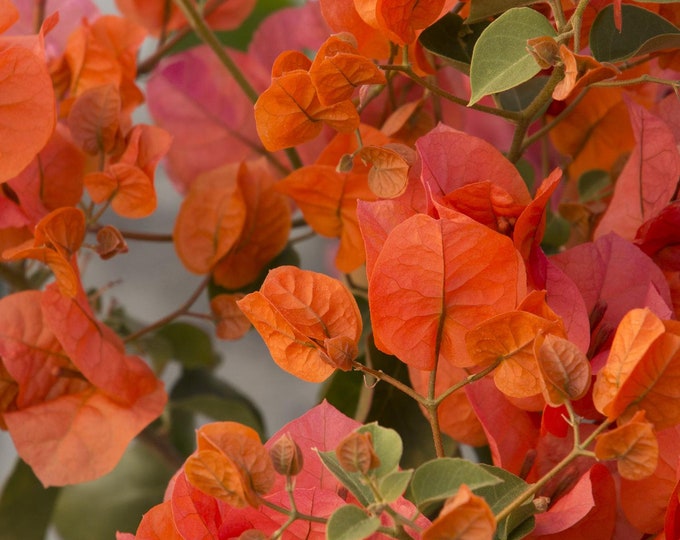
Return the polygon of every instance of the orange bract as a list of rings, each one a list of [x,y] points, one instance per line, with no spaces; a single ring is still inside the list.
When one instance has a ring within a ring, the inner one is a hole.
[[[235,422],[217,422],[202,426],[197,433],[197,451],[186,460],[184,471],[190,483],[202,491],[235,507],[258,506],[258,497],[265,494],[272,488],[275,478],[275,472],[269,455],[254,429]]]
[[[11,46],[11,41],[0,43],[0,106],[3,112],[0,127],[0,182],[4,182],[20,173],[47,143],[54,129],[56,120],[55,99],[51,80],[45,60],[29,49],[21,46]]]
[[[330,376],[336,368],[346,369],[357,354],[357,344],[361,333],[362,323],[357,304],[348,290],[338,281],[328,276],[290,266],[283,266],[270,271],[259,292],[251,293],[237,303],[262,336],[274,360],[281,368],[302,379],[312,382],[321,382]]]
[[[417,36],[417,32],[424,29],[437,20],[446,4],[446,0],[410,0],[399,2],[394,2],[387,0],[354,0],[354,4],[360,17],[369,25],[382,33],[392,41],[400,45],[407,45],[413,43]]]
[[[556,407],[562,404],[567,400],[574,401],[584,396],[589,388],[591,381],[591,374],[590,363],[585,355],[576,345],[565,339],[552,335],[547,335],[540,346],[538,353],[538,362],[541,386],[545,399],[551,406]]]
[[[423,532],[422,536],[423,540],[492,540],[496,529],[496,522],[492,510],[484,499],[474,494],[467,485],[463,484],[455,495],[447,500],[439,515]]]
[[[373,146],[364,146],[358,154],[364,163],[372,165],[368,175],[368,183],[373,193],[382,198],[392,198],[397,197],[405,192],[408,181],[408,174],[411,166],[415,161],[415,152],[408,146],[389,143],[381,147]]]
[[[120,94],[118,88],[115,84],[107,84],[87,89],[77,97],[71,108],[68,119],[68,126],[74,141],[88,154],[95,155],[100,152],[107,153],[113,149],[118,135],[121,104]]]
[[[238,175],[243,174],[243,164],[229,164],[199,176],[193,183],[190,190],[183,202],[176,220],[173,236],[176,250],[184,266],[194,273],[203,274],[210,272],[219,259],[226,255],[235,244],[240,236],[246,217],[246,205],[238,185]]]
[[[255,105],[255,118],[257,131],[266,149],[272,151],[294,146],[313,139],[320,134],[324,123],[339,131],[351,131],[359,126],[359,116],[353,104],[347,100],[325,106],[321,104],[308,72],[301,70],[293,70],[273,79],[271,86],[260,95]]]
[[[221,294],[213,297],[210,303],[211,310],[215,317],[216,321],[216,333],[219,338],[229,340],[234,340],[239,339],[244,336],[251,327],[250,323],[243,313],[238,307],[237,302],[243,298],[243,294]]]
[[[638,411],[629,422],[614,429],[598,436],[595,447],[595,453],[598,459],[603,460],[617,459],[617,469],[622,477],[631,480],[640,480],[653,474],[656,469],[659,455],[659,446],[651,423],[646,421],[644,412]]]
[[[318,98],[323,105],[331,105],[351,98],[355,90],[358,86],[370,84],[386,84],[385,74],[369,59],[359,54],[353,44],[339,36],[331,36],[320,48],[309,70],[311,80],[317,91]]]

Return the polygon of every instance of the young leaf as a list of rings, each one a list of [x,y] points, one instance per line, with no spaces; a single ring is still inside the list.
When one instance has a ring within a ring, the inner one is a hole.
[[[362,509],[354,505],[347,505],[339,507],[331,516],[326,525],[326,538],[329,540],[361,540],[368,537],[376,531],[380,526],[380,518],[375,516],[371,517]]]
[[[550,22],[541,14],[533,9],[521,7],[507,10],[484,30],[477,41],[473,52],[470,72],[471,96],[468,105],[473,105],[484,96],[512,88],[530,79],[540,71],[540,67],[528,51],[526,45],[529,39],[545,36],[556,37],[556,32]]]

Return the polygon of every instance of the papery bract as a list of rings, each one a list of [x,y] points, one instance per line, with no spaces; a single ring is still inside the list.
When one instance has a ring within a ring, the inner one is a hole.
[[[328,378],[339,365],[328,363],[336,357],[334,352],[325,350],[329,339],[343,336],[355,344],[354,350],[346,352],[349,356],[343,359],[342,368],[346,369],[358,352],[356,348],[361,333],[362,323],[356,302],[348,290],[338,281],[328,276],[290,266],[283,266],[270,271],[259,291],[248,295],[238,302],[239,306],[262,336],[274,360],[281,368],[302,379],[312,382],[320,382]]]
[[[250,323],[243,313],[238,307],[237,302],[243,298],[244,294],[219,294],[211,299],[210,306],[216,320],[216,333],[219,338],[223,339],[234,340],[239,339],[244,336],[251,327]]]
[[[594,232],[595,240],[611,231],[628,240],[633,240],[639,227],[645,222],[660,213],[674,196],[680,171],[680,156],[674,136],[665,121],[632,101],[627,101],[635,142],[632,152],[616,182],[612,199]]]
[[[542,390],[547,402],[554,407],[561,405],[566,400],[573,401],[582,398],[590,387],[591,379],[590,363],[585,354],[574,344],[567,340],[551,335],[547,335],[540,346],[538,353],[538,363]]]
[[[448,219],[437,220],[425,215],[416,215],[395,227],[388,236],[370,274],[369,297],[373,328],[380,346],[412,367],[428,370],[433,369],[438,358],[458,366],[472,365],[463,345],[465,333],[476,324],[501,312],[514,309],[525,286],[523,265],[509,239],[461,215],[458,220]]]
[[[447,500],[439,515],[422,534],[423,540],[449,540],[453,539],[468,540],[489,540],[494,537],[494,533],[496,529],[496,521],[490,508],[484,499],[474,494],[467,485],[463,484],[455,495]]]
[[[241,164],[228,164],[204,174],[195,181],[183,202],[176,220],[173,237],[178,255],[185,267],[193,272],[201,274],[208,273],[220,259],[228,253],[237,242],[246,220],[246,205],[238,183],[238,176],[245,174],[245,166]]]
[[[629,422],[598,436],[595,446],[595,454],[599,460],[617,459],[617,468],[622,477],[631,480],[638,480],[648,477],[656,470],[659,450],[658,443],[651,424],[645,420],[644,411],[638,411]]]

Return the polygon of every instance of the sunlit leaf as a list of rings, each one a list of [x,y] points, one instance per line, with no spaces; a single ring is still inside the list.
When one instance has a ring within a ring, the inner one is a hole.
[[[545,36],[555,37],[556,33],[550,22],[541,14],[533,9],[520,7],[507,10],[484,30],[477,41],[473,52],[470,73],[472,92],[469,105],[473,105],[484,96],[512,88],[531,78],[540,71],[540,67],[527,50],[526,44],[528,39]]]

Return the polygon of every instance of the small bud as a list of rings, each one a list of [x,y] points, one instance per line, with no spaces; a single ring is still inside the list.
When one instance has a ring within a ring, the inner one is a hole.
[[[332,366],[343,371],[349,371],[352,367],[352,361],[358,357],[358,348],[356,343],[350,338],[346,336],[336,336],[332,338],[327,338],[324,342],[324,346],[325,350],[320,350],[320,357]]]
[[[532,501],[537,513],[543,513],[547,511],[549,507],[551,499],[545,496],[539,496],[535,498]]]
[[[118,229],[110,225],[106,225],[99,230],[96,235],[97,243],[96,250],[100,257],[105,260],[109,259],[115,256],[115,255],[128,252],[128,247],[123,236]]]
[[[375,451],[372,442],[372,435],[368,432],[361,432],[355,431],[346,437],[340,442],[335,451],[339,463],[343,469],[349,472],[360,472],[365,474],[370,470],[374,469],[380,466],[380,460]]]
[[[295,476],[300,472],[303,466],[303,455],[301,450],[292,438],[289,433],[284,433],[274,444],[269,452],[275,470],[280,474],[287,476]]]
[[[555,40],[549,36],[543,36],[527,40],[527,50],[534,58],[542,70],[543,69],[547,69],[555,65],[560,61],[559,46]]]
[[[343,154],[338,163],[335,170],[339,173],[348,173],[352,171],[354,163],[354,158],[352,154]]]

